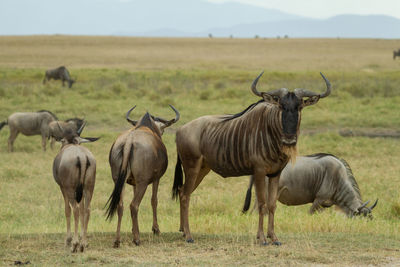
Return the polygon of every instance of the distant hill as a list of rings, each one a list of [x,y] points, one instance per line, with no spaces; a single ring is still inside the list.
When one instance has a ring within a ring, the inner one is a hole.
[[[392,38],[400,38],[400,20],[389,16],[377,15],[362,16],[356,15],[343,15],[321,20],[307,18],[274,10],[233,2],[218,4],[200,0],[71,0],[67,1],[55,0],[0,0],[0,35],[62,34],[83,35],[113,35],[136,36],[187,37],[205,37],[210,33],[215,36],[253,37],[257,35],[261,37],[273,37],[286,35],[294,37]]]
[[[377,15],[370,15],[366,16],[356,15],[342,15],[323,20],[311,19],[302,19],[279,21],[267,22],[251,24],[242,24],[227,28],[215,28],[207,30],[215,36],[228,36],[231,34],[240,37],[253,37],[257,35],[261,37],[272,37],[288,35],[290,37],[329,37],[334,38],[338,37],[347,38],[400,38],[400,20],[389,16]]]

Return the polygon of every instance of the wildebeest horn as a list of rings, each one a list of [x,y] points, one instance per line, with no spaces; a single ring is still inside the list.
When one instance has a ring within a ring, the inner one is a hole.
[[[176,115],[174,119],[170,120],[169,121],[160,117],[153,117],[153,119],[161,122],[165,124],[165,127],[167,127],[173,124],[174,123],[175,123],[180,119],[180,115],[179,111],[174,108],[175,107],[169,104],[170,107],[172,108]]]
[[[358,209],[358,211],[359,211],[365,207],[366,207],[366,206],[370,201],[369,200],[367,201],[361,205]]]
[[[177,122],[180,118],[180,114],[178,110],[175,109],[173,105],[169,104],[169,106],[172,108],[176,115],[175,118],[169,121],[168,124],[172,124]]]
[[[77,130],[77,134],[80,136],[83,130],[86,125],[86,121],[84,121],[80,128]]]
[[[268,94],[268,95],[281,97],[288,93],[288,89],[284,88],[277,89],[267,92],[259,92],[256,87],[257,84],[260,77],[263,75],[264,71],[262,71],[253,82],[251,88],[253,93],[258,96],[261,97],[263,97],[263,94]]]
[[[372,212],[372,208],[373,210],[376,206],[378,202],[378,199],[376,199],[375,203],[370,207],[369,208]]]
[[[298,88],[295,89],[294,92],[299,98],[306,97],[311,97],[320,95],[318,96],[321,98],[323,98],[329,96],[331,92],[331,85],[328,79],[320,72],[320,74],[325,81],[327,88],[326,92],[322,94],[319,94],[313,92],[306,89]]]
[[[254,94],[260,97],[262,97],[262,94],[257,90],[256,86],[260,77],[263,75],[264,71],[262,71],[253,82],[251,86],[251,89]]]
[[[137,122],[138,121],[132,120],[129,118],[131,112],[136,106],[136,105],[130,109],[126,114],[126,120],[132,124],[134,126],[136,126]]]

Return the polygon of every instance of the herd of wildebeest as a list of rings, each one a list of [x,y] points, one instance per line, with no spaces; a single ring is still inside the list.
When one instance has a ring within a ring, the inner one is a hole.
[[[188,243],[194,242],[189,226],[189,206],[191,194],[211,170],[224,177],[251,175],[250,182],[242,212],[249,210],[253,183],[256,191],[256,204],[259,214],[257,237],[262,245],[266,245],[268,236],[274,245],[281,245],[274,231],[274,217],[277,200],[286,205],[300,205],[312,203],[310,214],[336,204],[349,217],[361,215],[372,219],[371,211],[377,204],[377,200],[368,208],[369,201],[363,202],[358,185],[347,162],[331,154],[321,153],[305,156],[297,156],[297,145],[301,119],[301,110],[305,107],[316,104],[320,99],[330,96],[331,85],[327,78],[321,73],[326,86],[324,93],[316,93],[306,89],[298,88],[293,91],[283,88],[261,93],[256,87],[262,73],[252,82],[251,91],[261,99],[239,113],[231,115],[209,115],[200,117],[181,126],[176,132],[177,161],[172,189],[172,197],[180,201],[180,230]],[[6,120],[0,123],[0,130],[5,125],[9,126],[8,152],[12,152],[14,142],[18,134],[42,136],[42,146],[45,151],[47,139],[51,139],[52,149],[55,140],[61,142],[61,148],[53,163],[53,175],[64,197],[67,226],[66,244],[74,252],[83,251],[87,245],[87,230],[90,213],[90,204],[95,184],[96,170],[96,161],[92,153],[80,144],[98,140],[98,138],[80,136],[87,122],[83,119],[73,118],[61,122],[51,111],[41,110],[37,112],[13,113]],[[107,219],[111,219],[117,211],[118,221],[114,247],[120,247],[120,230],[123,213],[123,195],[125,184],[133,185],[134,196],[130,206],[132,221],[133,242],[139,246],[138,208],[148,186],[152,183],[152,193],[151,202],[153,213],[153,221],[152,230],[155,235],[160,233],[157,218],[157,194],[159,181],[167,169],[168,161],[167,151],[162,139],[163,130],[179,120],[180,114],[176,108],[170,105],[175,114],[174,118],[169,120],[146,113],[137,120],[131,119],[132,107],[125,115],[132,128],[120,134],[112,145],[109,154],[109,162],[114,183],[114,188],[107,203]],[[60,80],[68,83],[70,88],[74,82],[65,66],[46,71],[43,83],[51,79]],[[71,207],[74,214],[75,227],[73,236],[70,227]],[[264,217],[268,213],[268,232],[264,234]],[[81,224],[81,238],[78,234],[79,220]]]

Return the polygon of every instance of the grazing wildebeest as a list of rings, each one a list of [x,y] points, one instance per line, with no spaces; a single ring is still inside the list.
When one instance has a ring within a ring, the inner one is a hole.
[[[87,245],[87,230],[90,214],[90,204],[95,184],[96,170],[96,162],[92,153],[86,148],[79,144],[98,140],[98,138],[83,138],[79,136],[84,128],[84,124],[78,131],[72,131],[70,128],[64,129],[60,126],[61,130],[64,135],[62,141],[62,146],[60,151],[55,158],[53,164],[53,175],[55,180],[60,187],[64,200],[67,225],[66,245],[68,246],[72,243],[71,252],[76,252],[80,244],[80,250],[82,253]],[[70,225],[71,211],[71,206],[73,210],[75,226],[74,235],[72,238]],[[79,241],[78,233],[79,219],[81,223],[81,241]]]
[[[280,173],[290,159],[295,157],[297,139],[301,117],[301,111],[303,107],[316,104],[320,98],[324,98],[330,94],[331,84],[321,73],[327,87],[326,93],[318,94],[305,89],[296,89],[291,93],[286,87],[268,92],[259,92],[256,87],[258,81],[262,73],[253,81],[251,88],[254,94],[263,99],[251,105],[243,111],[234,115],[225,115],[203,116],[184,125],[176,132],[177,155],[178,153],[173,189],[173,199],[179,195],[180,203],[180,231],[183,231],[187,242],[193,242],[192,236],[189,229],[189,222],[188,217],[190,196],[211,169],[223,177],[238,176],[253,174],[255,178],[255,184],[259,205],[259,221],[257,237],[263,244],[267,244],[263,228],[264,215],[267,211],[264,176],[268,175],[272,177],[269,181],[268,208],[269,213],[268,224],[268,236],[275,245],[281,245],[274,232],[274,215],[276,207],[276,198]],[[182,164],[185,172],[185,182],[183,185]]]
[[[60,141],[63,137],[63,133],[60,128],[59,125],[65,130],[68,128],[72,128],[70,129],[75,132],[83,125],[84,121],[83,119],[75,118],[71,118],[64,121],[53,121],[49,123],[49,138],[51,138],[51,140],[50,145],[53,150],[55,140],[56,141]]]
[[[50,136],[49,125],[50,122],[58,120],[58,119],[52,112],[45,110],[41,110],[37,112],[26,112],[22,113],[20,112],[14,113],[9,116],[7,120],[0,123],[0,130],[6,125],[8,124],[10,129],[10,135],[8,139],[8,151],[13,153],[13,145],[15,140],[19,133],[21,133],[27,136],[38,135],[42,135],[42,147],[45,152],[46,148],[46,139]]]
[[[312,203],[310,210],[311,214],[334,205],[338,206],[348,217],[359,216],[359,215],[372,218],[372,209],[377,205],[377,200],[371,207],[367,207],[368,201],[363,203],[361,196],[360,190],[349,165],[346,161],[331,154],[318,153],[310,155],[297,157],[295,165],[289,162],[283,170],[280,177],[278,191],[278,200],[282,203],[289,206]],[[251,177],[243,210],[245,212],[249,209],[251,198],[251,192],[253,181],[253,177]],[[265,178],[267,183],[268,177]]]
[[[74,82],[75,84],[76,80],[72,79],[70,76],[69,72],[66,67],[62,66],[60,66],[60,67],[53,69],[46,70],[44,79],[43,80],[43,84],[52,79],[57,80],[61,80],[62,82],[62,86],[65,86],[65,81],[69,82],[68,83],[68,87],[71,88]]]
[[[400,57],[400,49],[396,50],[398,51],[394,50],[393,53],[393,59],[394,61],[396,57]]]
[[[108,201],[109,205],[107,209],[107,219],[111,219],[118,209],[118,222],[115,242],[113,247],[119,247],[120,243],[120,227],[123,214],[123,189],[126,181],[134,187],[134,197],[130,205],[132,224],[133,241],[136,245],[140,244],[138,220],[138,211],[140,203],[144,195],[148,185],[152,183],[152,194],[151,203],[153,211],[153,223],[152,230],[154,234],[159,234],[160,232],[157,220],[157,195],[159,180],[165,172],[168,164],[167,151],[165,146],[162,141],[161,137],[165,128],[178,121],[180,116],[178,111],[170,104],[176,115],[175,119],[167,120],[158,117],[154,117],[147,113],[137,121],[131,120],[129,116],[134,107],[127,112],[126,119],[134,126],[130,130],[123,132],[112,145],[109,156],[109,161],[111,168],[112,175],[115,185],[114,189]]]

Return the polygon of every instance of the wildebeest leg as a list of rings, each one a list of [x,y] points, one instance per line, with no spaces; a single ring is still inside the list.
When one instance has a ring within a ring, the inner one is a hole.
[[[274,215],[276,208],[276,204],[278,193],[279,179],[280,175],[275,177],[271,177],[269,178],[268,191],[268,216],[269,214],[268,221],[268,236],[272,241],[274,245],[281,245],[281,244],[276,236],[274,232]]]
[[[73,211],[74,215],[74,227],[75,225],[74,231],[74,235],[72,240],[72,244],[71,251],[73,252],[77,252],[77,250],[79,243],[78,229],[79,227],[79,207],[76,201],[74,199],[71,204],[72,204]]]
[[[123,211],[124,207],[123,205],[123,201],[124,189],[121,193],[120,200],[117,208],[118,218],[117,228],[116,235],[116,239],[115,239],[113,247],[116,248],[118,248],[120,245],[120,233],[121,223],[123,215]]]
[[[10,135],[8,139],[8,150],[9,152],[13,152],[14,151],[13,149],[13,145],[15,140],[19,133],[19,131],[15,129],[10,127]]]
[[[267,245],[267,242],[264,233],[263,226],[264,220],[264,216],[267,210],[266,200],[265,187],[265,175],[266,174],[261,171],[256,171],[254,174],[254,181],[256,192],[258,204],[259,216],[259,222],[258,226],[257,239],[259,239],[261,244],[263,245]]]
[[[132,225],[133,241],[136,245],[140,245],[139,229],[138,222],[138,209],[147,188],[147,184],[145,183],[140,183],[135,186],[133,199],[130,205],[131,215],[132,221]]]
[[[65,87],[65,81],[66,80],[62,79],[62,86]]]
[[[152,195],[151,202],[153,213],[153,223],[152,230],[154,234],[159,235],[160,233],[159,227],[157,219],[157,210],[158,200],[157,196],[158,190],[159,180],[157,179],[153,182],[152,187]]]
[[[67,228],[67,232],[65,242],[66,246],[70,246],[71,244],[72,239],[71,230],[71,226],[70,222],[71,216],[71,209],[67,195],[62,191],[63,196],[64,200],[65,208],[65,212]]]
[[[324,201],[318,198],[316,198],[313,203],[309,211],[310,214],[313,214],[318,211],[322,211],[323,207],[321,205],[323,202]]]
[[[179,192],[181,212],[181,224],[183,228],[184,235],[188,243],[193,243],[194,241],[191,235],[189,227],[189,211],[190,195],[195,187],[196,181],[201,167],[202,159],[198,157],[198,159],[186,161],[182,161],[184,169],[185,175],[185,182],[180,192]]]
[[[87,232],[88,224],[90,216],[90,205],[92,196],[93,188],[89,189],[85,189],[84,194],[84,199],[81,200],[80,206],[82,207],[80,217],[84,218],[83,222],[83,226],[81,223],[82,231],[82,238],[80,246],[80,250],[82,253],[87,246],[88,246],[87,237]]]
[[[192,192],[196,189],[206,175],[209,173],[210,169],[210,168],[203,166],[202,167],[199,172],[197,177],[196,180],[195,184],[192,190]],[[183,220],[181,215],[180,226],[179,231],[183,232]],[[182,204],[181,207],[182,209]]]
[[[50,146],[53,151],[54,148],[55,138],[53,137],[51,137]]]
[[[42,145],[43,151],[46,151],[46,141],[47,137],[44,135],[42,135]]]

